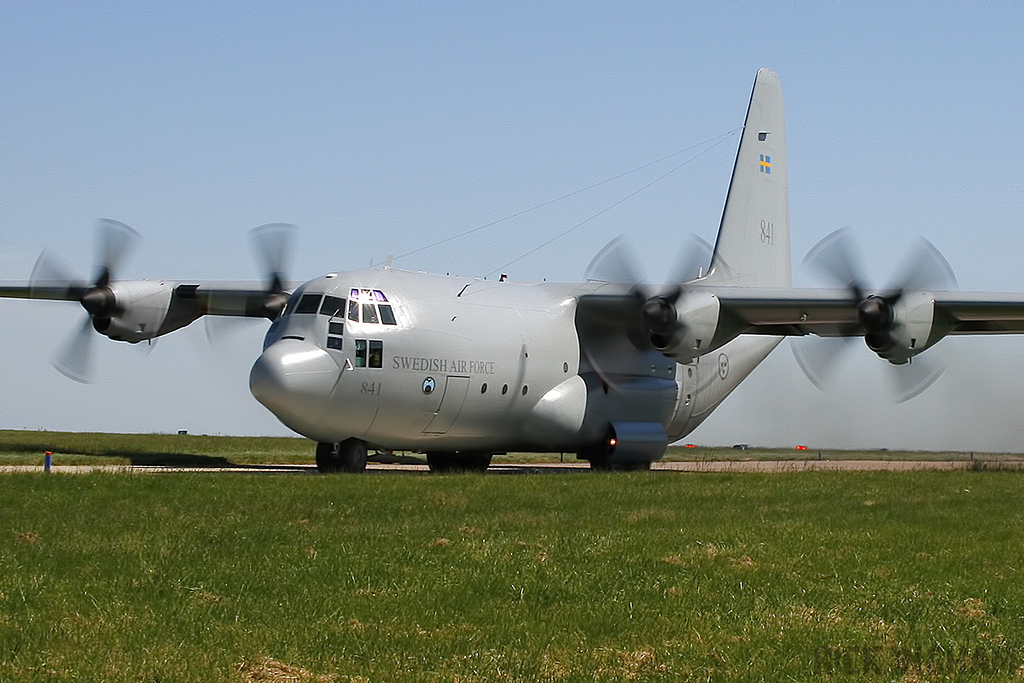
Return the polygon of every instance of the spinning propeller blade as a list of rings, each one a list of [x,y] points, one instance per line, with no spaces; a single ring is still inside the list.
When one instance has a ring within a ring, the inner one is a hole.
[[[832,376],[853,335],[863,335],[869,346],[875,349],[895,325],[894,307],[907,291],[956,289],[956,279],[949,264],[932,244],[922,237],[917,241],[897,272],[901,275],[894,284],[879,293],[869,295],[863,268],[849,227],[844,227],[826,236],[805,257],[804,264],[849,292],[850,305],[856,308],[858,323],[843,331],[843,337],[805,337],[790,344],[802,371],[816,387],[822,390]],[[927,361],[918,355],[899,365],[888,364],[896,388],[895,401],[902,402],[913,398],[929,387],[945,370],[945,361],[932,351]]]
[[[620,329],[637,349],[643,351],[650,350],[652,336],[669,335],[674,331],[677,320],[676,303],[683,292],[682,284],[698,278],[706,272],[713,250],[707,243],[694,235],[690,234],[666,285],[645,285],[640,276],[639,261],[622,236],[613,239],[594,258],[586,270],[587,280],[625,285],[631,287],[618,306],[609,307],[604,315],[608,327]],[[613,386],[608,370],[601,361],[600,354],[588,353],[586,359],[606,384]]]
[[[30,279],[31,291],[79,302],[88,313],[84,324],[66,340],[52,362],[57,370],[71,379],[84,383],[92,382],[92,331],[103,331],[110,323],[110,319],[120,311],[111,287],[114,273],[139,238],[138,233],[124,223],[102,218],[98,223],[95,277],[91,285],[76,277],[55,257],[47,251],[42,252],[37,260]]]
[[[273,223],[254,228],[250,233],[257,256],[263,264],[268,284],[263,309],[265,317],[274,320],[282,313],[288,298],[285,292],[285,275],[296,230],[295,225],[280,223]]]

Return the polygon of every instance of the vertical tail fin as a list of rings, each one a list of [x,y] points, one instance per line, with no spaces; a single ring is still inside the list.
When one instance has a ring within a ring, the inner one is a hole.
[[[788,184],[783,103],[779,76],[771,70],[761,68],[756,76],[721,222],[708,280],[717,284],[748,286],[784,287],[792,284],[789,227]]]

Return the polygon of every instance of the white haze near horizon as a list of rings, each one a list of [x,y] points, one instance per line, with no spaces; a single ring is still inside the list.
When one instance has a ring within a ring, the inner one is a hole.
[[[85,276],[92,269],[94,220],[103,216],[130,223],[145,237],[120,274],[124,278],[254,279],[261,276],[245,233],[259,224],[289,221],[302,227],[289,273],[294,280],[369,265],[533,207],[740,127],[756,69],[766,65],[780,73],[786,102],[793,257],[798,284],[813,284],[798,264],[821,237],[844,224],[856,229],[874,283],[885,284],[916,236],[925,235],[947,257],[964,289],[1024,291],[1024,69],[1024,5],[1008,4],[934,6],[922,3],[860,5],[600,4],[147,3],[57,4],[0,2],[0,280],[27,279],[38,252],[49,247]],[[243,323],[210,347],[201,322],[141,349],[96,338],[98,382],[85,386],[64,379],[48,361],[85,314],[74,304],[0,300],[0,428],[90,431],[289,434],[249,393],[246,380],[266,326]],[[819,392],[803,376],[785,343],[687,440],[702,444],[1024,451],[1024,338],[945,339],[933,352],[947,354],[951,366],[926,394],[893,406],[884,363],[856,344],[828,392]],[[627,234],[652,280],[669,273],[686,231],[713,242],[736,148],[735,137],[506,270],[514,280],[579,280],[592,256],[615,235]],[[398,260],[395,267],[482,276],[619,201],[693,155],[681,156],[476,233]]]

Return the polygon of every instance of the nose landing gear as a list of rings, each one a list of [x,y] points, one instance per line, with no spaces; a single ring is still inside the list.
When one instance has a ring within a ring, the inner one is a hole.
[[[340,443],[318,443],[316,449],[316,460],[317,468],[320,473],[335,473],[339,472],[358,473],[365,471],[367,460],[367,444],[359,439],[350,438]]]

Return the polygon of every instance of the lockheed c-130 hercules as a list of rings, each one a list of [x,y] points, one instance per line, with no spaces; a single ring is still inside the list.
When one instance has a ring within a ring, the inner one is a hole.
[[[586,283],[517,283],[410,272],[389,267],[327,274],[288,290],[280,265],[287,231],[279,225],[253,231],[268,259],[269,283],[263,286],[158,280],[118,281],[112,275],[135,233],[116,221],[102,221],[101,267],[91,284],[70,278],[43,254],[28,284],[0,283],[0,296],[78,301],[89,313],[84,325],[54,365],[72,379],[85,380],[89,341],[95,332],[130,344],[154,339],[207,316],[263,317],[273,321],[249,378],[252,394],[289,428],[317,442],[316,461],[320,471],[362,471],[370,449],[425,452],[431,470],[486,469],[493,454],[514,451],[575,453],[596,469],[641,469],[663,456],[668,444],[693,431],[786,336],[816,335],[805,342],[859,337],[903,379],[903,399],[916,394],[936,379],[937,371],[916,357],[948,334],[1024,333],[1024,295],[957,291],[948,263],[925,242],[897,287],[868,289],[854,264],[845,231],[832,233],[808,257],[837,282],[834,289],[792,288],[784,116],[780,82],[776,73],[763,68],[756,76],[716,242],[711,258],[665,287],[639,285],[618,242],[613,242],[593,259]],[[833,353],[814,343],[798,355],[801,366],[816,384],[827,374]]]

